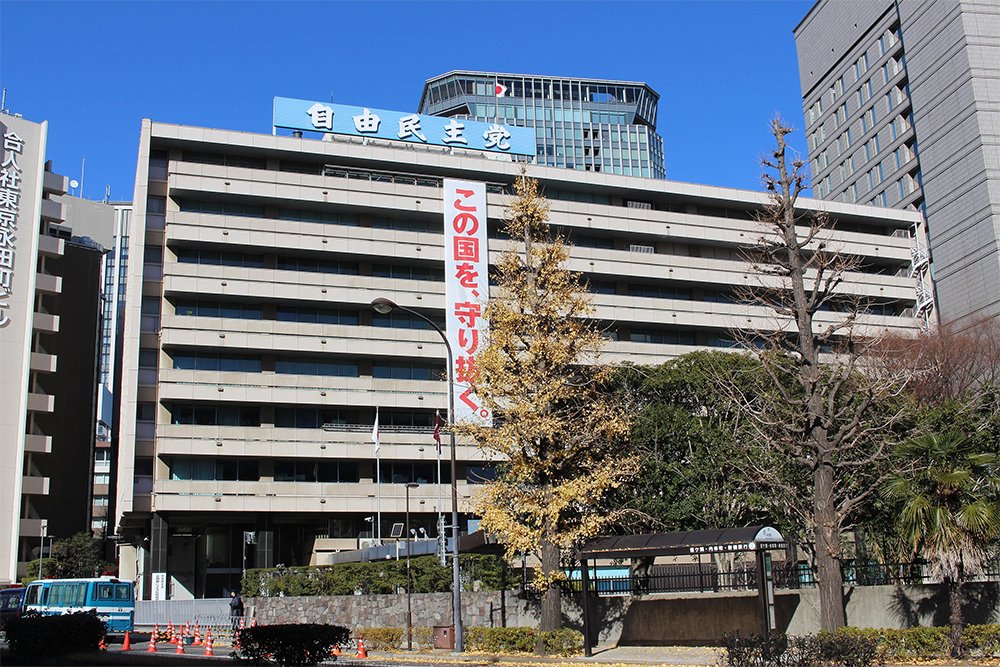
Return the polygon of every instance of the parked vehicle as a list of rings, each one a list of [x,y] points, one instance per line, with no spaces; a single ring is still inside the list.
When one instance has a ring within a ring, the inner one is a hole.
[[[7,619],[18,616],[21,614],[26,588],[22,587],[11,588],[0,590],[0,631],[4,630]]]
[[[24,597],[23,610],[36,612],[45,615],[56,615],[93,610],[104,621],[109,633],[123,633],[134,629],[135,598],[133,582],[122,582],[113,576],[99,578],[61,579],[36,580],[28,584]]]

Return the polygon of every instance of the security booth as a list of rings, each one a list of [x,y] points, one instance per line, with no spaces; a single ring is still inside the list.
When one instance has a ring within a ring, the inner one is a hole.
[[[597,560],[629,560],[650,564],[657,556],[672,557],[687,556],[700,558],[704,555],[754,553],[755,575],[750,583],[757,588],[758,606],[761,632],[766,634],[776,629],[774,586],[771,567],[771,551],[787,549],[786,541],[777,529],[769,526],[753,526],[737,528],[600,537],[587,541],[577,552],[581,565],[581,591],[585,656],[589,657],[596,642],[592,641],[591,622],[592,596],[599,594],[597,582],[590,574]],[[641,593],[656,592],[655,587],[643,586]],[[635,588],[630,588],[630,594],[635,595]]]

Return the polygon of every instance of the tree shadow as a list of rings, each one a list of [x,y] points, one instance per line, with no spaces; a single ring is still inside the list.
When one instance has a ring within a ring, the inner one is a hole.
[[[934,626],[948,626],[950,616],[948,595],[946,587],[942,585],[907,586],[898,586],[893,593],[889,610],[903,627]],[[972,582],[962,586],[963,598],[962,611],[965,624],[989,624],[997,618],[997,605],[1000,600],[1000,584],[993,582]]]

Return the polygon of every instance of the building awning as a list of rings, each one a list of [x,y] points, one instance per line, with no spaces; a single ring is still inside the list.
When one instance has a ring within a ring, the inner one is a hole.
[[[608,558],[631,558],[759,551],[785,548],[786,542],[778,530],[769,526],[750,526],[748,527],[601,537],[590,540],[580,548],[578,554],[581,559]]]

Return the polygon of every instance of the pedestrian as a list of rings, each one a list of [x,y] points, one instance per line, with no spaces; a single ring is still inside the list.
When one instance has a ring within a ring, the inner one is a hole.
[[[231,594],[230,607],[230,611],[232,630],[235,631],[239,629],[239,623],[244,614],[244,605],[240,593],[237,591],[232,591]]]

